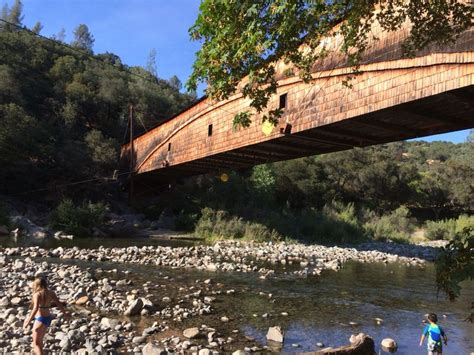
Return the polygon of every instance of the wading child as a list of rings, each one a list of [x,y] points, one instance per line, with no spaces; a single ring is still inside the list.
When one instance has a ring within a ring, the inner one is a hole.
[[[33,317],[35,321],[34,323],[32,335],[33,339],[33,349],[35,355],[43,355],[43,339],[48,327],[49,327],[53,318],[50,312],[50,308],[54,305],[58,306],[61,310],[66,318],[70,317],[54,292],[48,289],[46,279],[38,275],[33,282],[32,287],[32,299],[31,306],[32,310],[29,316],[24,320],[23,328],[26,330]]]
[[[431,355],[437,354],[442,355],[442,339],[447,346],[447,337],[444,332],[442,328],[437,324],[438,319],[436,314],[430,313],[427,318],[428,319],[428,323],[425,327],[422,334],[419,345],[421,346],[426,336],[427,338],[427,344],[428,354]]]

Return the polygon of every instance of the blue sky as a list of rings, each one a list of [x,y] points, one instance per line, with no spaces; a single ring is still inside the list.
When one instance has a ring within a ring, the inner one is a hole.
[[[150,51],[154,48],[157,53],[157,71],[159,76],[166,79],[176,74],[184,84],[190,74],[196,51],[199,49],[199,43],[190,41],[188,31],[197,16],[200,1],[196,0],[23,0],[24,24],[31,28],[39,20],[44,27],[41,33],[48,36],[58,33],[63,27],[67,32],[66,42],[70,41],[75,27],[82,23],[86,24],[95,38],[94,51],[100,53],[108,51],[119,55],[125,64],[145,66]],[[465,130],[441,135],[422,138],[427,141],[440,140],[448,140],[456,143],[465,141],[469,131]],[[1,6],[6,2],[10,7],[15,0],[0,0]],[[200,88],[198,94],[202,94],[202,88]]]

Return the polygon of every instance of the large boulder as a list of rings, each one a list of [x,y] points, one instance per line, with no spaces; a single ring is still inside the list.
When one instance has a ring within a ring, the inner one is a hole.
[[[269,328],[266,336],[267,340],[280,343],[283,343],[284,339],[284,334],[280,327],[278,326],[274,326],[276,327],[271,327]]]

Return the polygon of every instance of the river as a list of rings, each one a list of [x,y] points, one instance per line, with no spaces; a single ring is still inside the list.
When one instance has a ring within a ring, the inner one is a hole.
[[[148,265],[122,264],[103,262],[65,260],[50,258],[51,263],[72,263],[90,270],[116,270],[111,277],[119,279],[125,276],[137,285],[148,282],[152,285],[163,285],[163,287],[150,287],[150,292],[157,303],[165,296],[175,297],[180,287],[189,287],[198,280],[211,279],[215,288],[222,291],[213,305],[214,311],[209,315],[193,318],[173,325],[180,329],[205,324],[228,336],[235,336],[237,329],[240,338],[244,335],[252,338],[262,345],[266,344],[265,334],[270,326],[279,325],[285,330],[284,352],[317,351],[317,342],[332,347],[348,344],[349,335],[364,332],[374,338],[377,346],[384,337],[394,338],[399,345],[398,354],[425,354],[425,345],[420,349],[418,343],[423,326],[422,321],[424,313],[433,312],[438,314],[441,325],[449,336],[449,342],[443,354],[468,354],[474,350],[474,325],[463,321],[468,314],[470,304],[474,297],[474,283],[464,283],[461,297],[455,302],[447,302],[442,294],[437,298],[434,264],[429,263],[422,267],[396,264],[346,262],[340,271],[324,271],[321,276],[302,278],[281,274],[264,280],[254,273],[211,272],[176,269]],[[106,246],[126,246],[132,244],[129,240],[93,240],[61,241],[61,245],[94,248],[100,244]],[[132,241],[134,245],[188,245],[190,242],[140,239]],[[148,326],[154,319],[145,320],[135,317],[134,321],[142,327]],[[219,319],[225,314],[231,321],[224,323]],[[3,240],[3,246],[12,246],[12,242]],[[245,346],[247,342],[243,340],[234,344]],[[56,247],[56,242],[42,247]],[[384,319],[378,325],[375,318]],[[227,293],[231,289],[236,292]]]

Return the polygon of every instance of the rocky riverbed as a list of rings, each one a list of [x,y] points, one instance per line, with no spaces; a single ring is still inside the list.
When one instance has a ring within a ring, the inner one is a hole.
[[[5,352],[16,351],[23,352],[30,348],[31,336],[22,332],[22,324],[29,311],[28,304],[31,297],[30,282],[35,275],[42,274],[47,275],[52,289],[56,291],[60,299],[68,304],[73,317],[69,320],[65,320],[59,311],[51,326],[51,330],[44,340],[48,351],[108,352],[159,353],[158,347],[152,344],[154,338],[161,348],[171,351],[198,351],[205,346],[209,349],[217,349],[233,343],[235,337],[223,337],[217,330],[205,325],[182,330],[169,326],[187,319],[208,314],[213,311],[212,304],[220,294],[236,292],[230,289],[224,290],[221,285],[213,285],[212,280],[196,280],[194,284],[174,289],[168,287],[171,281],[165,275],[163,284],[159,285],[149,283],[137,284],[127,278],[127,272],[118,273],[117,270],[84,269],[76,265],[59,264],[34,260],[30,258],[19,259],[2,256],[0,260],[1,265],[0,298],[1,318],[5,320],[0,327],[0,346]],[[156,299],[157,289],[161,289],[158,293],[166,296]],[[224,315],[220,321],[226,322]]]
[[[245,243],[233,241],[222,241],[211,246],[201,245],[185,247],[141,246],[133,246],[125,248],[108,248],[100,247],[96,249],[65,248],[61,247],[50,249],[32,247],[0,248],[3,255],[42,258],[52,257],[61,259],[84,260],[152,265],[184,269],[188,268],[211,271],[238,272],[257,272],[264,277],[269,277],[276,272],[301,276],[318,275],[325,270],[338,270],[344,262],[351,261],[367,262],[402,263],[412,265],[422,265],[427,261],[433,261],[439,249],[426,246],[407,245],[391,243],[370,243],[362,244],[356,247],[330,247],[318,245],[307,245],[292,243]]]
[[[181,352],[188,351],[204,354],[213,352],[246,351],[262,351],[268,346],[241,334],[240,330],[227,327],[225,331],[205,325],[206,317],[211,315],[224,325],[231,320],[231,316],[215,310],[214,305],[222,295],[235,294],[235,290],[210,278],[181,284],[175,283],[169,276],[163,275],[158,283],[148,282],[138,282],[132,278],[127,270],[118,271],[113,265],[137,264],[170,269],[194,269],[209,272],[228,272],[255,273],[261,279],[280,277],[315,277],[325,270],[339,270],[347,261],[394,263],[401,263],[419,266],[435,258],[436,248],[407,246],[389,243],[376,243],[361,245],[357,248],[347,248],[283,243],[249,244],[234,242],[219,242],[212,246],[168,247],[152,246],[117,248],[80,249],[76,247],[48,249],[36,247],[0,248],[0,304],[1,318],[5,320],[0,327],[0,346],[7,351],[23,351],[30,348],[31,334],[24,334],[21,327],[28,310],[28,303],[31,296],[30,282],[36,274],[47,274],[51,286],[63,301],[69,303],[74,316],[68,322],[59,315],[53,322],[52,330],[46,338],[46,348],[53,351],[108,351],[158,353],[162,349]],[[275,301],[270,293],[254,290],[240,290],[236,292],[253,292],[270,303]],[[107,269],[80,266],[81,261],[110,265]],[[185,328],[188,321],[195,318],[202,319],[201,325]],[[272,315],[264,313],[258,317],[268,317]],[[286,312],[281,312],[283,318]]]

